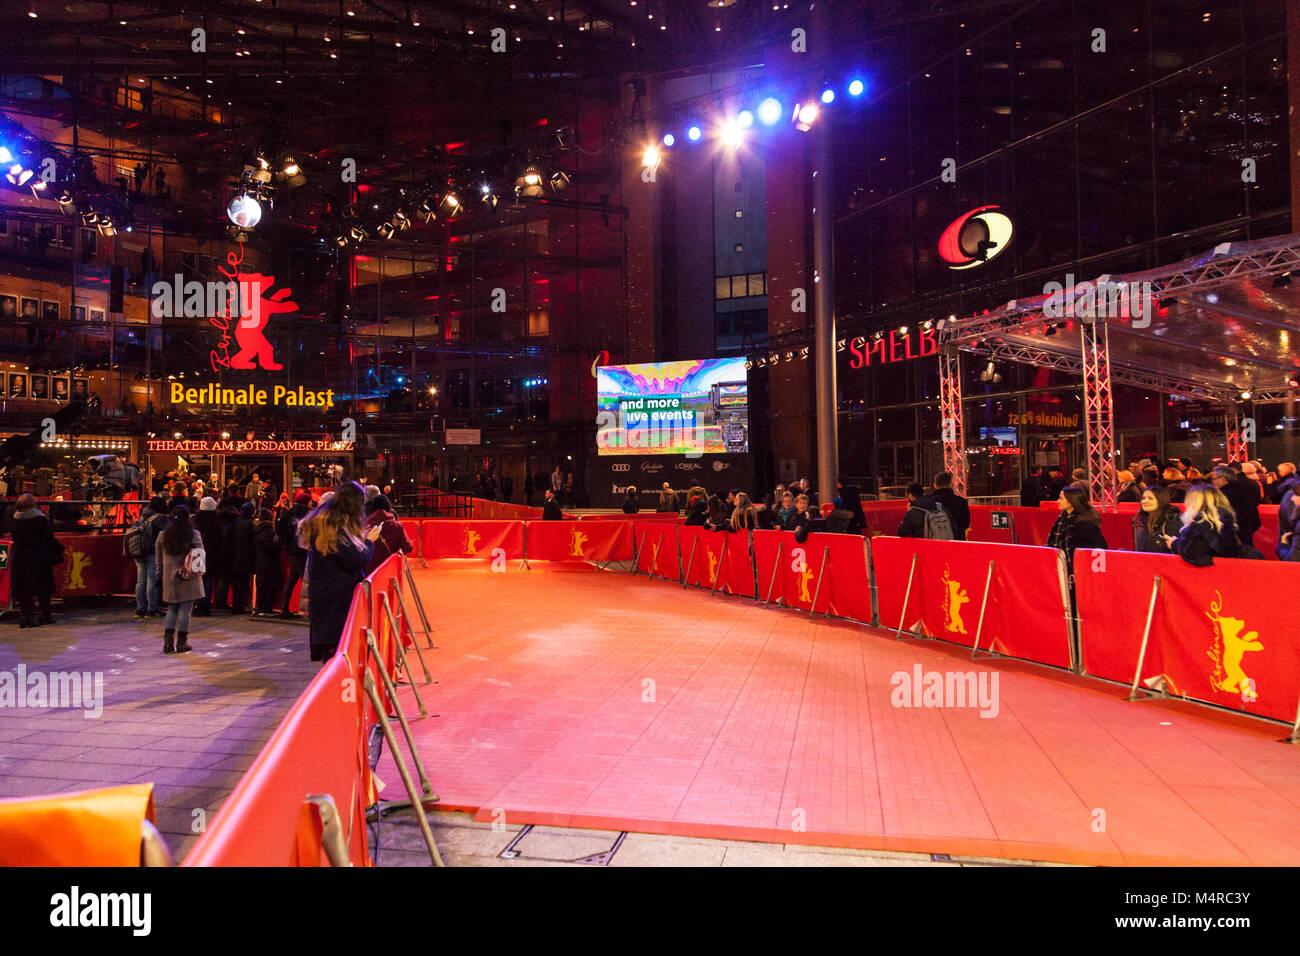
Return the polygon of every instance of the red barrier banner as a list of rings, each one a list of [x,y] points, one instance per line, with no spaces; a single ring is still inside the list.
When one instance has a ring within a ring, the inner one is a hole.
[[[529,560],[574,561],[588,561],[601,562],[630,560],[633,553],[632,522],[579,522],[534,520],[526,523],[527,556]]]
[[[753,598],[755,590],[753,561],[750,550],[750,537],[748,532],[725,532],[708,530],[698,526],[680,526],[678,530],[678,543],[687,584],[713,590],[716,580],[716,589],[725,593]]]
[[[1069,633],[1065,609],[1063,558],[1058,550],[989,543],[881,537],[870,542],[881,626],[893,630],[902,622],[905,631],[914,628],[933,637],[969,646],[974,644],[986,582],[989,588],[979,645],[1005,655],[1065,668],[1070,666]],[[916,562],[905,614],[903,603],[915,554]],[[990,561],[994,572],[989,580]]]
[[[416,519],[401,519],[400,522],[407,537],[413,546],[414,550],[409,556],[411,558],[417,558],[422,557],[422,552],[423,544],[421,532],[421,526],[422,522]]]
[[[857,535],[813,533],[802,543],[796,542],[794,532],[780,531],[756,531],[754,541],[759,600],[781,602],[785,606],[811,610],[816,599],[816,611],[867,623],[873,620],[863,538]]]
[[[883,535],[892,536],[897,534],[897,530],[907,510],[910,506],[907,500],[871,501],[861,503],[866,521],[865,533],[869,538]]]
[[[136,583],[136,566],[134,560],[123,556],[123,535],[77,534],[56,533],[56,537],[65,549],[64,562],[54,567],[55,595],[70,596],[85,596],[123,594],[134,594]],[[0,605],[7,605],[10,597],[9,574],[8,570],[11,542],[6,539],[0,543]]]
[[[497,557],[521,560],[524,556],[524,522],[503,520],[493,521],[442,519],[425,521],[422,525],[422,556],[427,560],[453,558],[492,560]]]
[[[656,576],[680,581],[681,561],[678,548],[678,532],[685,528],[671,523],[633,521],[634,544],[637,549],[637,568],[639,572],[650,573],[652,565]]]
[[[1012,507],[983,506],[973,505],[970,507],[971,517],[971,524],[967,534],[968,541],[1009,544],[1014,543],[1014,529],[1010,526],[994,528],[992,524],[993,516],[995,512],[1014,522]]]
[[[1291,597],[1300,591],[1300,565],[1282,561],[1265,567],[1256,561],[1217,559],[1212,567],[1194,567],[1171,555],[1107,553],[1101,567],[1084,551],[1076,553],[1076,589],[1083,618],[1082,637],[1086,672],[1130,683],[1133,676],[1155,576],[1161,576],[1142,679],[1164,673],[1171,693],[1290,723],[1294,721],[1300,696],[1300,644]]]

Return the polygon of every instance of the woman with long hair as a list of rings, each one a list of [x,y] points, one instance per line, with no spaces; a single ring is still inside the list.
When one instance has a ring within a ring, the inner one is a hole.
[[[1242,552],[1234,514],[1226,496],[1212,486],[1201,485],[1191,488],[1186,494],[1180,528],[1176,536],[1166,534],[1164,538],[1171,551],[1193,566],[1211,566],[1214,557],[1235,558]]]
[[[1108,546],[1100,528],[1100,515],[1092,506],[1086,489],[1070,486],[1061,489],[1057,504],[1061,512],[1049,533],[1047,545],[1064,551],[1071,568],[1075,550],[1081,547],[1086,549],[1105,550]]]
[[[1166,535],[1176,536],[1181,527],[1181,513],[1171,504],[1168,489],[1158,486],[1144,490],[1139,501],[1140,513],[1134,516],[1135,546],[1137,551],[1152,553],[1171,553]]]
[[[745,530],[756,530],[758,525],[757,512],[748,495],[742,492],[736,494],[734,500],[734,508],[728,526],[730,531]]]
[[[204,596],[203,574],[187,569],[187,558],[196,548],[206,562],[202,536],[191,520],[189,508],[185,505],[175,505],[170,512],[170,521],[166,528],[158,534],[155,542],[156,572],[162,587],[162,599],[168,605],[164,621],[164,654],[185,653],[192,649],[188,642],[188,632],[194,604]]]
[[[673,490],[668,482],[664,482],[659,493],[657,512],[662,513],[671,513],[679,511],[678,496]]]
[[[356,585],[361,581],[373,551],[373,543],[383,530],[377,525],[368,532],[363,531],[364,492],[360,484],[350,481],[339,485],[330,497],[304,516],[298,524],[299,543],[308,553],[307,563],[309,638],[311,661],[324,661],[333,655],[340,640]]]

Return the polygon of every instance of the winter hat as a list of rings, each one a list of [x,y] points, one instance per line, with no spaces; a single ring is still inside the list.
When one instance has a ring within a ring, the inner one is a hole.
[[[294,504],[303,504],[310,505],[312,500],[310,492],[301,489],[294,497]]]
[[[241,506],[240,513],[242,517],[252,517],[254,514],[254,504],[250,501],[246,501]]]
[[[150,499],[149,506],[152,510],[161,513],[165,513],[168,509],[168,501],[163,495],[155,495]]]
[[[200,511],[206,512],[209,511],[215,511],[217,508],[217,502],[212,496],[205,496],[200,503]]]

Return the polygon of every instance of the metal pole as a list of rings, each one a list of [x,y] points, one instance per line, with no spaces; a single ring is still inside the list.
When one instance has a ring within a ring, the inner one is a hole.
[[[401,560],[407,582],[413,594],[413,601],[419,614],[426,635],[431,634],[431,627],[409,565],[403,554]],[[430,639],[429,647],[433,646]]]
[[[1128,701],[1137,701],[1137,689],[1146,652],[1157,598],[1162,581],[1161,575],[1156,575],[1154,579],[1144,631],[1138,659]]]
[[[400,589],[395,589],[394,592],[396,594],[403,618],[408,622],[408,627],[411,620],[411,615],[405,603],[403,595]],[[427,646],[431,649],[435,648],[431,640],[431,634],[426,630],[424,633],[426,638]],[[415,633],[414,629],[411,628],[413,636]]]
[[[682,578],[682,586],[684,590],[687,586],[689,578],[689,572],[693,564],[693,558],[698,541],[698,535],[693,539],[692,546]]]
[[[384,684],[388,696],[408,744],[423,787],[423,792],[426,797],[433,795],[433,789],[416,750],[412,731],[397,696],[396,687],[387,673],[382,660],[378,655],[373,630],[367,628],[367,643],[368,649]],[[384,713],[383,708],[377,708],[378,713]],[[369,668],[364,669],[369,675]]]
[[[914,573],[919,555],[914,552],[909,571],[908,579],[898,627],[896,630],[896,640],[900,640],[911,590]]]
[[[420,828],[432,861],[435,867],[444,866],[429,826],[423,806],[412,781],[404,759],[397,748],[395,739],[382,707],[372,675],[366,670],[363,682],[365,691],[376,710],[384,737],[392,752],[401,777],[411,799],[411,805],[415,811]]]
[[[822,561],[818,576],[818,582],[810,610],[810,620],[815,614],[815,610],[817,602],[819,598],[824,578],[824,574],[829,552],[829,546],[824,548]],[[826,615],[829,616],[829,610]]]
[[[385,613],[400,645],[402,639],[402,629],[394,613],[386,592],[381,597]],[[412,630],[412,646],[416,653],[424,674],[426,685],[434,682],[423,657],[422,651],[418,643],[414,638],[414,634]],[[391,586],[396,590],[397,578],[390,578]],[[407,620],[404,616],[401,620]]]
[[[833,161],[831,121],[835,111],[825,109],[812,127],[814,279],[815,332],[814,337],[819,501],[826,502],[833,499],[838,475],[838,448],[836,338],[834,307],[835,289],[832,178]],[[828,3],[818,3],[813,6],[813,32],[816,42],[829,51],[832,32],[827,18]]]
[[[974,643],[972,648],[971,659],[974,660],[978,650],[982,629],[983,622],[987,605],[987,600],[993,574],[995,562],[990,560],[977,627]]]
[[[777,573],[780,568],[781,559],[783,548],[783,542],[778,542],[778,547],[771,577],[770,578],[769,587],[764,604],[770,604],[773,590]]]
[[[399,674],[404,672],[411,678],[409,684],[418,706],[422,720],[429,716],[420,696],[414,679],[411,675],[409,666],[402,643],[400,631],[394,631],[393,638],[397,658],[400,663],[396,670]],[[387,595],[383,594],[385,608],[388,610]],[[381,671],[385,670],[381,659]],[[389,625],[395,627],[395,622]],[[390,614],[390,622],[392,622],[391,613]]]
[[[653,551],[651,565],[649,571],[649,581],[653,581],[657,567],[657,557],[662,540],[662,539],[656,542]]]
[[[634,537],[634,555],[629,573],[635,574],[638,570],[639,556],[643,553],[646,539],[649,533],[647,528],[647,531],[643,533],[639,547],[636,543]]]
[[[730,535],[724,537],[722,550],[720,555],[711,590],[711,597],[715,594],[720,580],[728,542]]]

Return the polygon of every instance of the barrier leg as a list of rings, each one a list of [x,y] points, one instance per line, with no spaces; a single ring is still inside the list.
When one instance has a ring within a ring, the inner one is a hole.
[[[413,619],[406,605],[402,591],[396,587],[396,579],[392,579],[394,584],[393,590],[397,597],[400,609],[405,620],[409,622]],[[432,642],[430,632],[424,631],[427,645],[431,650],[435,647]],[[414,631],[412,628],[412,634],[414,635]]]
[[[1138,694],[1138,686],[1148,644],[1157,597],[1161,587],[1162,579],[1160,575],[1156,575],[1154,579],[1145,626],[1138,659],[1128,699],[1130,702],[1142,699]]]
[[[829,546],[824,548],[822,561],[818,576],[818,582],[810,611],[810,620],[815,614],[815,610],[822,586],[824,578],[824,574],[829,552]],[[829,616],[829,611],[826,615]]]
[[[974,660],[978,651],[987,604],[987,600],[995,565],[994,561],[990,560],[977,627],[973,649],[972,647],[971,659]]]
[[[386,741],[392,752],[401,777],[409,795],[428,850],[434,867],[444,866],[429,826],[420,796],[416,791],[405,762],[397,746],[391,727],[388,722],[371,673],[367,668],[364,677],[364,686],[372,705],[375,709]]]
[[[698,536],[692,541],[692,546],[682,579],[682,587],[685,589],[689,580],[689,572],[693,564],[693,558],[698,540]]]
[[[425,610],[408,563],[403,554],[401,561],[406,579],[413,596],[413,600],[418,612],[426,635],[431,634],[431,626]]]
[[[634,552],[629,573],[635,574],[637,572],[639,557],[644,549],[645,541],[648,536],[648,530],[643,534],[639,547],[634,539]]]
[[[336,805],[331,794],[320,795],[308,795],[305,802],[316,806],[322,825],[321,841],[322,849],[332,867],[351,867],[346,838],[343,832]]]
[[[521,521],[524,539],[523,552],[523,556],[519,570],[531,570],[531,566],[528,561],[527,554],[527,524]]]
[[[402,632],[399,623],[394,614],[386,593],[382,595],[383,605],[391,627],[397,635],[400,642]],[[434,683],[424,658],[419,644],[412,632],[412,646],[422,667],[426,684]],[[397,578],[390,578],[391,589],[397,591]],[[403,621],[407,620],[403,616]]]
[[[391,610],[387,604],[387,594],[381,596],[386,609],[389,613],[390,624],[393,628],[393,634],[397,664],[396,670],[398,675],[404,674],[411,676],[409,664],[401,639],[401,635],[391,618]],[[422,720],[429,716],[418,690],[415,681],[412,675],[409,685],[415,697]],[[380,670],[384,671],[381,658],[381,665]]]
[[[723,547],[720,555],[711,590],[711,596],[715,595],[725,560],[726,550],[730,535],[723,538]]]
[[[651,567],[648,580],[653,581],[657,567],[657,558],[662,540],[656,542],[652,555]]]
[[[1011,535],[1013,544],[1019,544],[1018,533],[1015,520],[1014,513],[1008,511],[1008,522],[1010,526]]]
[[[1300,744],[1300,702],[1298,702],[1297,711],[1297,717],[1290,736],[1286,742],[1293,744]]]
[[[774,588],[775,580],[778,570],[780,569],[783,546],[783,541],[778,542],[778,548],[772,574],[770,578],[769,588],[764,603],[770,605],[771,601],[772,592]]]
[[[425,798],[437,799],[415,747],[413,735],[397,696],[396,686],[388,675],[378,652],[372,629],[367,629],[367,643],[369,651],[375,661],[387,694],[412,754],[423,789]],[[377,712],[386,715],[385,708],[377,707]],[[365,668],[366,674],[370,674],[369,668]]]
[[[919,555],[914,553],[911,563],[905,593],[899,624],[896,630],[896,640],[901,640],[902,631],[905,620],[908,603],[916,566]]]

